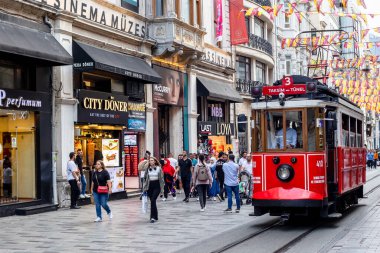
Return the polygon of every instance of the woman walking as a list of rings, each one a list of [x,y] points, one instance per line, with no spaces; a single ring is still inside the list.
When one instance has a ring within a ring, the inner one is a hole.
[[[102,214],[101,207],[103,207],[107,213],[110,219],[112,219],[112,213],[109,207],[107,202],[109,198],[109,196],[112,192],[112,183],[110,179],[110,176],[108,172],[105,168],[103,161],[98,160],[95,165],[95,171],[92,177],[92,187],[91,187],[94,200],[96,208],[96,213],[97,217],[94,222],[102,222]]]
[[[211,157],[210,162],[210,166],[209,166],[211,171],[212,179],[212,185],[209,190],[209,197],[211,197],[213,201],[216,201],[216,197],[219,193],[219,186],[218,182],[215,177],[216,171],[216,159],[215,157]]]
[[[151,205],[150,222],[154,223],[158,221],[158,213],[156,201],[159,195],[163,193],[164,187],[164,182],[163,173],[158,160],[152,157],[149,160],[149,165],[146,170],[145,172],[144,179],[144,187],[143,191],[146,192],[151,201]]]
[[[210,168],[205,164],[205,158],[203,154],[200,154],[198,158],[200,160],[199,161],[195,167],[194,171],[193,182],[193,187],[196,186],[198,191],[200,204],[201,208],[199,211],[204,212],[206,204],[206,198],[208,187],[212,185],[212,177]]]

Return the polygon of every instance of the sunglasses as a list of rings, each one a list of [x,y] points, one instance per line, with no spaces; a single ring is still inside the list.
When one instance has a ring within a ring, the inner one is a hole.
[[[149,171],[152,171],[152,168],[150,168],[149,167]],[[156,168],[153,168],[155,171],[156,171]]]

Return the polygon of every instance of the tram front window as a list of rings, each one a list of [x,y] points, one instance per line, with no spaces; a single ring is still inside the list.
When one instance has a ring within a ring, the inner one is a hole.
[[[288,149],[303,148],[302,131],[302,111],[287,111],[285,112],[268,112],[267,115],[267,149]]]

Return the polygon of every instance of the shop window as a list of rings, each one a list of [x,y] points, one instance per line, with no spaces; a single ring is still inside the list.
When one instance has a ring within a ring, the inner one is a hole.
[[[250,34],[251,29],[250,28],[251,24],[250,26],[250,17],[245,17],[245,23],[248,35],[249,34]]]
[[[285,55],[286,73],[287,75],[291,75],[292,74],[291,67],[291,57],[292,56],[288,55],[286,57]]]
[[[26,77],[26,68],[16,65],[4,63],[0,62],[0,86],[1,88],[12,89],[27,89],[29,88],[27,84],[28,84],[25,77]]]
[[[267,126],[267,144],[267,149],[280,149],[282,150],[303,149],[303,113],[301,110],[297,111],[278,111],[268,112],[266,116]]]
[[[23,111],[16,111],[0,109],[0,168],[2,172],[2,182],[0,185],[0,204],[6,204],[14,202],[29,201],[36,199],[36,184],[35,180],[36,176],[36,169],[35,165],[36,161],[35,120],[35,116],[33,112]]]
[[[83,73],[82,78],[82,85],[83,89],[90,90],[106,92],[111,92],[111,78],[87,73]]]
[[[266,65],[258,61],[256,61],[256,81],[258,81],[262,83],[266,83]]]
[[[245,80],[251,80],[251,59],[247,57],[240,56],[236,56],[236,64],[237,78]]]
[[[260,37],[265,39],[265,23],[261,20],[259,18],[255,17],[254,20],[254,34]]]
[[[190,23],[190,17],[191,9],[192,5],[190,4],[190,0],[180,0],[181,5],[180,8],[180,16],[184,22],[189,23]]]
[[[139,0],[121,0],[121,6],[125,8],[135,12],[138,13],[139,11]]]
[[[137,81],[129,80],[127,81],[126,90],[126,94],[129,98],[130,100],[137,101],[144,101],[145,99],[145,97],[144,84],[141,83]]]

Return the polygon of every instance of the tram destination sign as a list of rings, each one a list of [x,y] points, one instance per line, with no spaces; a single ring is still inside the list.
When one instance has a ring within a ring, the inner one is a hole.
[[[305,94],[307,93],[306,84],[289,84],[291,85],[272,86],[264,86],[262,91],[263,95],[270,96],[277,96],[281,93],[283,93],[285,95],[294,95]]]

